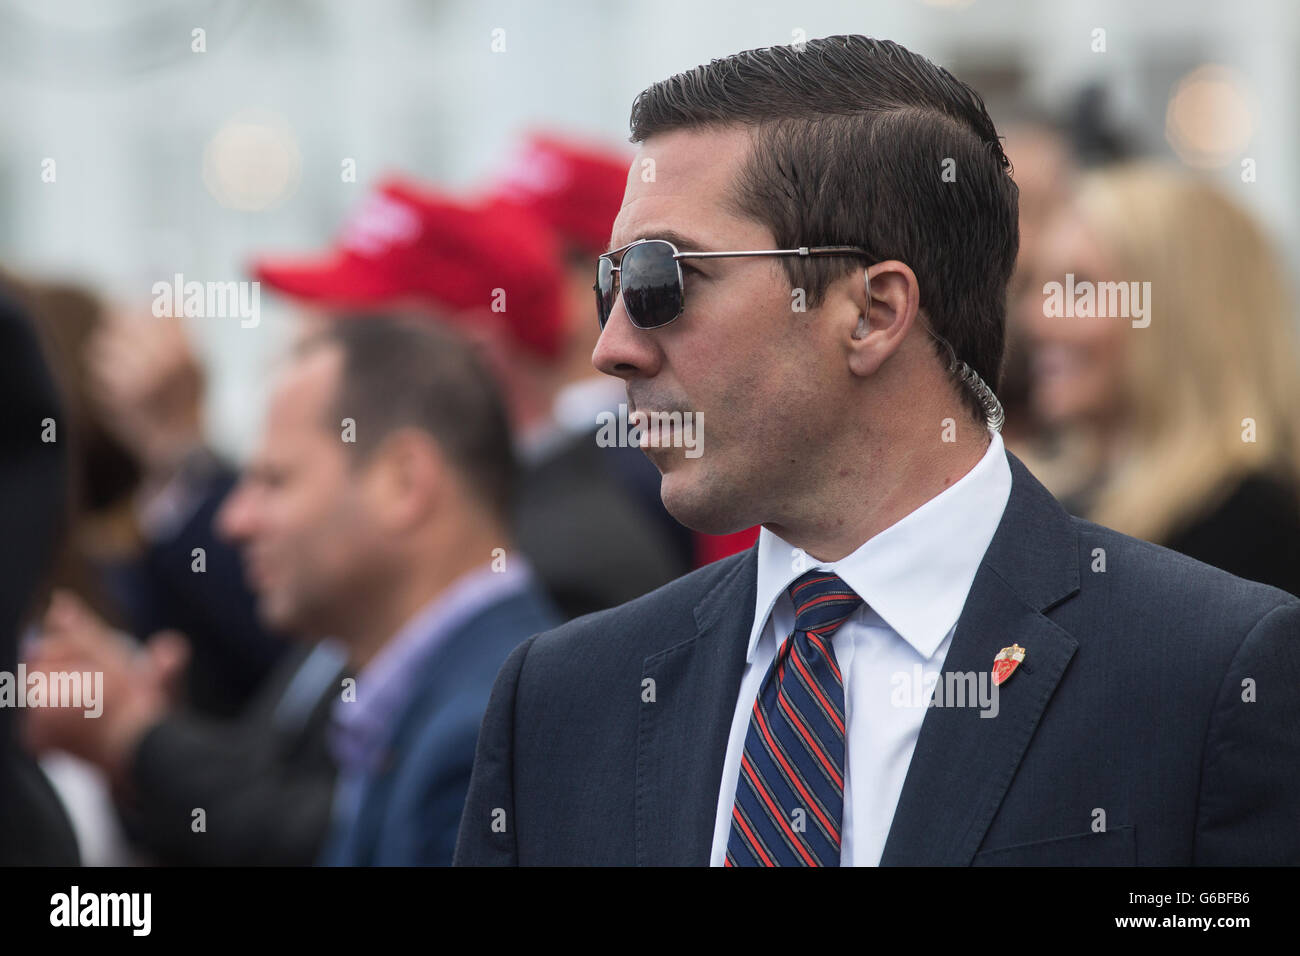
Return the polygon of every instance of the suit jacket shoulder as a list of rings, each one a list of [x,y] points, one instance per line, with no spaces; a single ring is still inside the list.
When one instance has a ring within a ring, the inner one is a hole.
[[[525,639],[554,625],[560,619],[550,600],[535,587],[492,605],[450,636],[419,668],[416,683],[418,690],[400,717],[390,745],[391,760],[369,784],[363,798],[357,848],[365,862],[380,865],[450,865],[473,762],[477,734],[496,674],[512,650]]]
[[[735,586],[737,576],[743,569],[749,552],[742,552],[697,569],[646,594],[615,607],[582,616],[540,635],[530,646],[528,656],[529,673],[541,675],[548,679],[568,670],[581,674],[584,679],[605,662],[623,662],[630,658],[640,659],[669,647],[678,639],[688,639],[697,629],[696,606],[710,593]],[[752,618],[753,607],[736,607],[736,611]]]
[[[1194,653],[1216,647],[1235,650],[1255,622],[1276,607],[1300,603],[1300,598],[1270,585],[1246,580],[1165,547],[1130,537],[1077,517],[1071,519],[1078,534],[1081,579],[1080,596],[1086,605],[1103,600],[1112,608],[1122,611],[1127,632],[1140,635],[1141,631],[1179,631],[1187,645],[1185,652]]]

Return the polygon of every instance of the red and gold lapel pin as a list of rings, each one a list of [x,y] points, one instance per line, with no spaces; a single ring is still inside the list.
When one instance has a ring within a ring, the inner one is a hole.
[[[995,657],[992,670],[994,686],[1000,685],[1009,678],[1026,656],[1026,649],[1017,644],[1013,644],[1000,650]]]

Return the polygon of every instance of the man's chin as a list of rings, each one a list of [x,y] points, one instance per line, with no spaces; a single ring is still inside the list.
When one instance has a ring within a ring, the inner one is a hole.
[[[661,498],[666,510],[681,524],[699,533],[715,535],[728,534],[746,529],[751,526],[738,512],[737,502],[716,488],[710,488],[698,469],[682,467],[680,462],[668,471],[661,468]]]
[[[277,601],[263,596],[259,598],[257,609],[259,620],[266,629],[281,634],[291,634],[296,633],[301,629],[300,624],[301,615],[287,602]]]

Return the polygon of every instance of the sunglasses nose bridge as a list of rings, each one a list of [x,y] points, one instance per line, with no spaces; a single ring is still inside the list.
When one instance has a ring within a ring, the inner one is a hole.
[[[621,287],[617,280],[616,272],[612,297],[606,319],[605,328],[615,319],[616,315],[621,313],[622,318],[633,328],[639,328],[628,314]]]

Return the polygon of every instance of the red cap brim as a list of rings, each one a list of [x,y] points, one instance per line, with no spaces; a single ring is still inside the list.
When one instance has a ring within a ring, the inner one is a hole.
[[[286,260],[262,259],[254,263],[251,271],[256,279],[288,297],[318,304],[345,306],[379,304],[394,297],[398,291],[390,278],[384,275],[371,264],[347,255],[336,254],[327,258],[312,260]]]

